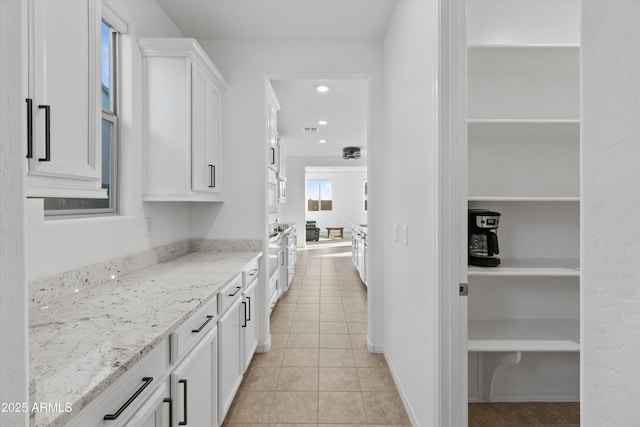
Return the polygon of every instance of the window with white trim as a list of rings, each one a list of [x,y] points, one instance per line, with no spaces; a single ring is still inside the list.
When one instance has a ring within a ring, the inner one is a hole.
[[[331,211],[333,207],[333,191],[332,180],[327,180],[309,179],[307,182],[307,211]]]

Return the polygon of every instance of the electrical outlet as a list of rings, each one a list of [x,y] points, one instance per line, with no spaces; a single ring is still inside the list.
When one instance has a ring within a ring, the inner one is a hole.
[[[402,240],[404,245],[408,245],[408,225],[403,225],[402,236]]]
[[[393,224],[393,230],[392,232],[394,242],[399,240],[399,225],[397,224]]]
[[[145,218],[146,225],[146,229],[144,234],[146,238],[147,237],[151,236],[152,232],[152,218],[150,217],[146,217],[148,218]]]

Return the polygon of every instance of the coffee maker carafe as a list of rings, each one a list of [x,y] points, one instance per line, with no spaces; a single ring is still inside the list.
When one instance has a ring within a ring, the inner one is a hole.
[[[488,267],[494,267],[500,265],[500,259],[494,255],[499,254],[499,249],[497,235],[497,231],[501,214],[496,212],[483,209],[469,209],[468,214],[468,239],[469,246],[468,261],[469,265]]]

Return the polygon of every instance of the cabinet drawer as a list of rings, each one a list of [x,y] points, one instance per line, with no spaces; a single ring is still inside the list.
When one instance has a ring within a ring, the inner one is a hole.
[[[121,427],[137,412],[150,396],[154,394],[160,385],[166,382],[166,373],[168,358],[168,342],[165,340],[142,359],[90,404],[69,422],[68,426],[85,427]],[[104,420],[106,415],[110,419]]]
[[[246,265],[242,272],[243,280],[243,285],[245,289],[255,280],[259,277],[259,259],[258,259]]]
[[[243,274],[237,274],[220,292],[218,296],[219,304],[219,313],[222,315],[231,305],[237,299],[241,297],[242,288],[243,283],[242,280]]]
[[[218,312],[217,294],[196,312],[171,335],[171,360],[172,364],[179,360],[181,360],[216,323]]]

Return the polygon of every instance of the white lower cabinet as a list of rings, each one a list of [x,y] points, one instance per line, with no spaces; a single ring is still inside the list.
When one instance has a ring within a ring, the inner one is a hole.
[[[243,334],[243,372],[246,372],[249,365],[256,350],[258,343],[257,312],[257,280],[254,281],[247,287],[243,294],[244,295],[243,304],[245,319],[242,330]]]
[[[124,427],[169,427],[173,425],[171,419],[174,412],[174,405],[173,400],[170,396],[170,389],[165,381],[157,389],[153,394],[127,423]]]
[[[245,319],[244,307],[239,297],[226,311],[218,320],[218,420],[221,425],[231,404],[242,380],[244,371],[242,341],[242,327]]]
[[[173,425],[182,425],[198,427],[211,427],[218,426],[217,411],[217,356],[218,352],[217,329],[215,326],[170,375],[174,408],[173,415]]]

